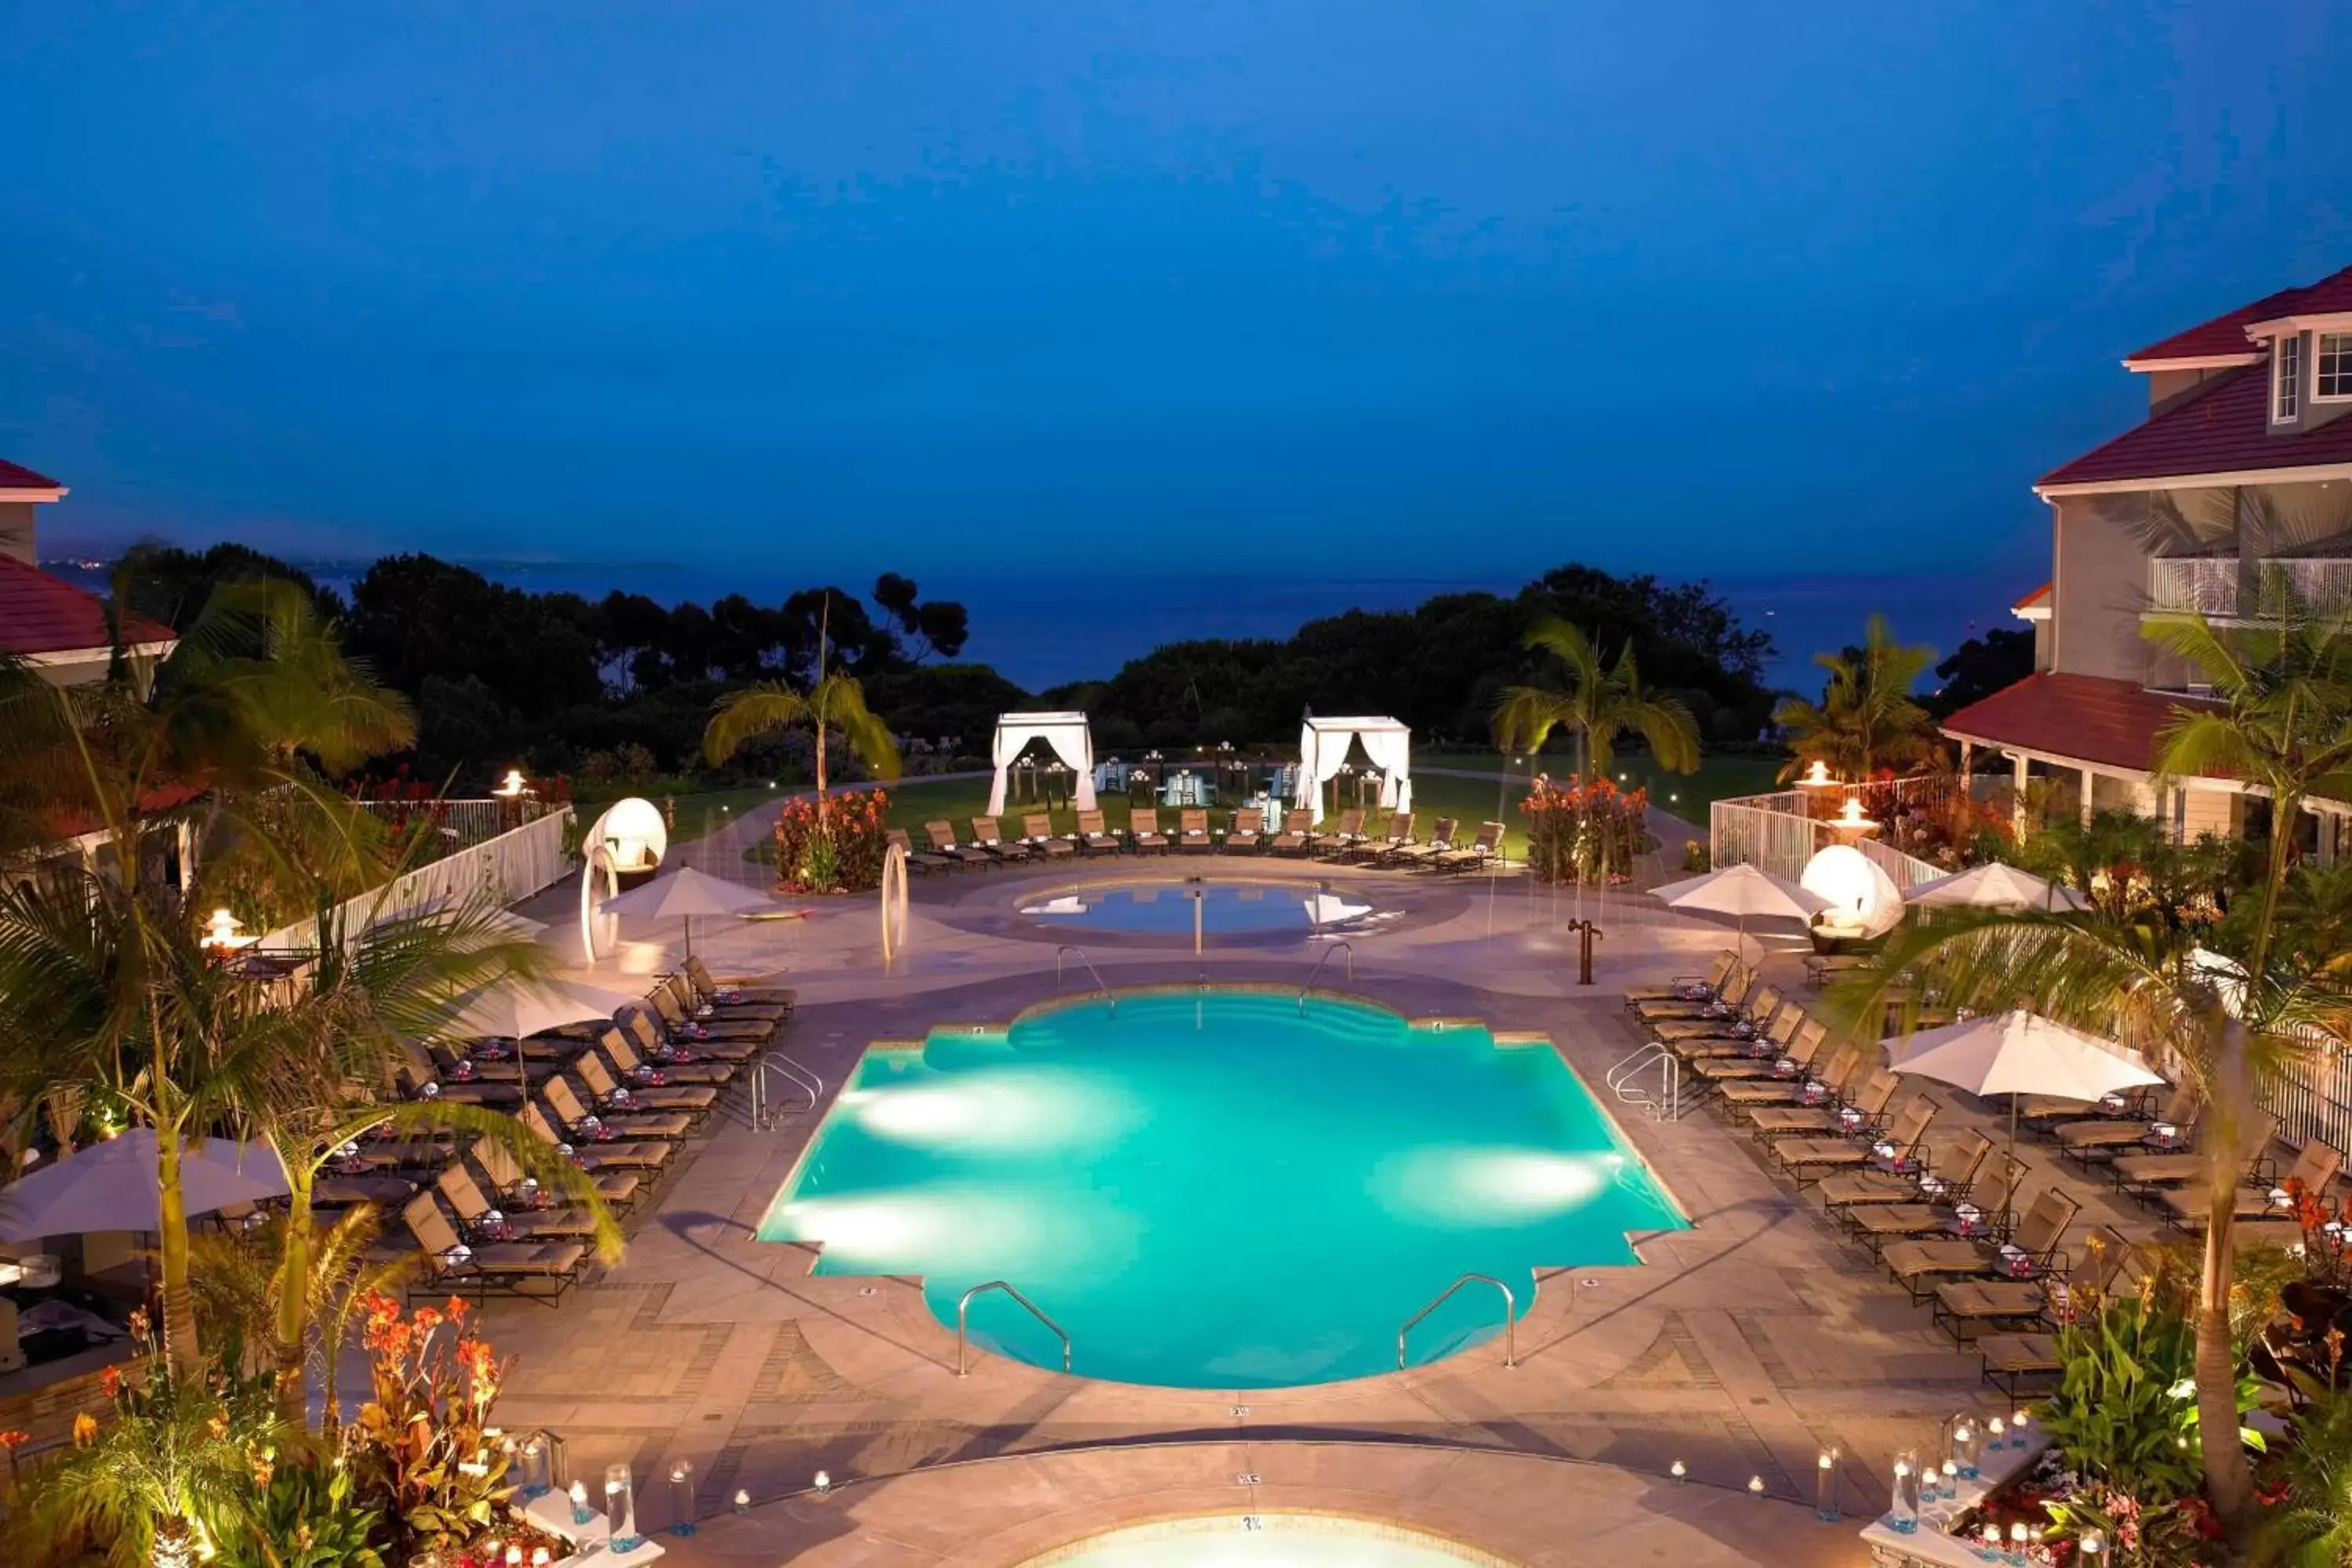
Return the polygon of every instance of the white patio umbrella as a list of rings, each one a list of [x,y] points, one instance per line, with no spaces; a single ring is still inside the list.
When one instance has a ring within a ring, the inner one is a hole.
[[[507,980],[490,985],[468,1000],[444,1032],[462,1037],[488,1037],[515,1039],[515,1062],[526,1101],[530,1089],[526,1056],[520,1042],[526,1037],[552,1027],[610,1016],[622,1005],[644,1001],[643,993],[569,980]]]
[[[2011,1096],[2010,1153],[2014,1152],[2018,1095],[2037,1094],[2089,1102],[2126,1089],[2161,1083],[2162,1078],[2113,1042],[2018,1008],[1919,1032],[1895,1046],[1892,1070],[1942,1081],[1980,1096]]]
[[[1921,884],[1906,896],[1906,904],[1931,907],[1970,907],[2004,910],[2080,910],[2086,906],[2078,893],[2002,862],[1988,862],[1959,873]]]
[[[657,919],[679,918],[684,921],[686,952],[691,957],[692,919],[698,916],[729,915],[768,907],[771,900],[760,892],[688,867],[659,876],[639,887],[603,902],[601,911]]]
[[[1735,915],[1738,919],[1741,950],[1744,958],[1746,922],[1750,917],[1805,920],[1829,906],[1830,900],[1794,883],[1747,863],[1739,863],[1651,889],[1653,895],[1673,908]]]
[[[75,1152],[0,1190],[0,1240],[15,1242],[108,1230],[154,1232],[161,1224],[156,1145],[152,1129],[141,1127]],[[289,1191],[278,1156],[267,1146],[215,1138],[183,1149],[181,1169],[184,1211],[191,1217],[233,1205],[283,1196]]]

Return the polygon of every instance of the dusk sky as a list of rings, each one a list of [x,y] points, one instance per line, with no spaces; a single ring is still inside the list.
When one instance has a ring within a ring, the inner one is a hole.
[[[726,561],[768,574],[1249,571],[1510,580],[1568,558],[1680,574],[2032,569],[2047,526],[2032,479],[2145,413],[2122,353],[2237,302],[2352,262],[2352,6],[2331,0],[2158,4],[1325,3],[770,4],[76,4],[1,7],[0,450],[73,487],[46,523],[58,542],[232,536],[315,557],[415,546],[454,555]]]

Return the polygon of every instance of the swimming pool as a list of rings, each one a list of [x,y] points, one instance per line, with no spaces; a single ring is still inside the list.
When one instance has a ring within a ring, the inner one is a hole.
[[[1465,1568],[1465,1564],[1501,1565],[1503,1560],[1421,1532],[1379,1522],[1324,1515],[1271,1512],[1171,1520],[1122,1529],[1030,1559],[1022,1568]]]
[[[1193,929],[1195,898],[1200,899],[1202,930],[1206,935],[1349,933],[1395,917],[1352,892],[1335,892],[1328,882],[1226,881],[1197,879],[1150,880],[1091,885],[1025,899],[1018,911],[1043,925],[1136,933],[1189,935]]]
[[[1420,1026],[1370,1004],[1216,988],[1054,1006],[1022,1016],[1007,1031],[935,1031],[919,1050],[869,1050],[760,1228],[764,1238],[823,1243],[817,1273],[922,1275],[928,1306],[950,1328],[965,1290],[1000,1278],[1020,1289],[1069,1333],[1074,1371],[1160,1386],[1244,1388],[1309,1384],[1394,1370],[1399,1325],[1467,1270],[1496,1275],[1528,1307],[1536,1268],[1633,1262],[1628,1235],[1686,1223],[1549,1044],[1501,1045],[1482,1026]],[[1410,1360],[1423,1363],[1499,1331],[1499,1297],[1466,1289],[1412,1331]],[[971,1302],[974,1339],[1034,1364],[1059,1368],[1057,1341],[999,1291]]]

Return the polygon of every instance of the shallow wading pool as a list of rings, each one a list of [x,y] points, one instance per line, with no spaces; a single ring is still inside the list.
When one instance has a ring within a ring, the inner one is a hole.
[[[1396,917],[1357,890],[1334,891],[1329,884],[1312,881],[1222,881],[1203,879],[1145,880],[1089,885],[1027,898],[1019,905],[1019,913],[1042,928],[1154,935],[1190,935],[1194,928],[1196,897],[1203,935],[1349,934],[1375,928]]]
[[[1628,1236],[1686,1223],[1549,1043],[1499,1046],[1484,1027],[1417,1026],[1370,1004],[1215,987],[1041,1008],[1000,1032],[936,1031],[919,1050],[873,1050],[863,1059],[760,1228],[764,1239],[822,1243],[818,1273],[922,1275],[928,1306],[950,1329],[963,1292],[985,1280],[1009,1280],[1067,1331],[1077,1373],[1185,1388],[1307,1384],[1393,1370],[1401,1324],[1466,1270],[1496,1275],[1528,1307],[1538,1268],[1634,1262]],[[1499,1331],[1500,1297],[1467,1288],[1412,1331],[1409,1359],[1422,1363]],[[972,1301],[973,1338],[1009,1355],[1058,1370],[1058,1342],[999,1291]]]
[[[1502,1559],[1454,1545],[1428,1534],[1373,1521],[1320,1515],[1276,1512],[1165,1521],[1123,1529],[1033,1558],[1021,1568],[1459,1568],[1473,1563],[1506,1568]]]

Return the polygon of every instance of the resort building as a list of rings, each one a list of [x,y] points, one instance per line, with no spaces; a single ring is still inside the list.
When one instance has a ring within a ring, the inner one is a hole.
[[[2036,632],[2033,675],[1950,716],[1942,728],[1964,751],[1988,746],[2011,759],[2021,785],[2037,769],[2074,784],[2082,810],[2124,808],[2164,819],[2180,838],[2242,833],[2260,822],[2267,805],[2227,779],[2192,778],[2159,788],[2150,774],[2156,738],[2178,707],[2210,695],[2191,669],[2141,634],[2149,618],[2196,610],[2221,623],[2262,616],[2266,585],[2283,581],[2306,605],[2334,604],[2352,593],[2352,267],[2309,286],[2278,291],[2135,352],[2122,364],[2147,381],[2149,415],[2142,424],[2044,475],[2034,488],[2053,512],[2052,581],[2013,607]],[[2316,801],[2304,821],[2291,826],[2305,852],[2329,860],[2349,848],[2345,823],[2352,805]]]
[[[0,653],[16,658],[54,684],[68,687],[100,679],[105,676],[117,642],[101,597],[39,569],[38,509],[57,502],[68,492],[59,482],[5,459],[0,459]],[[126,655],[150,663],[169,655],[175,640],[169,627],[137,616],[125,616],[120,633]]]

